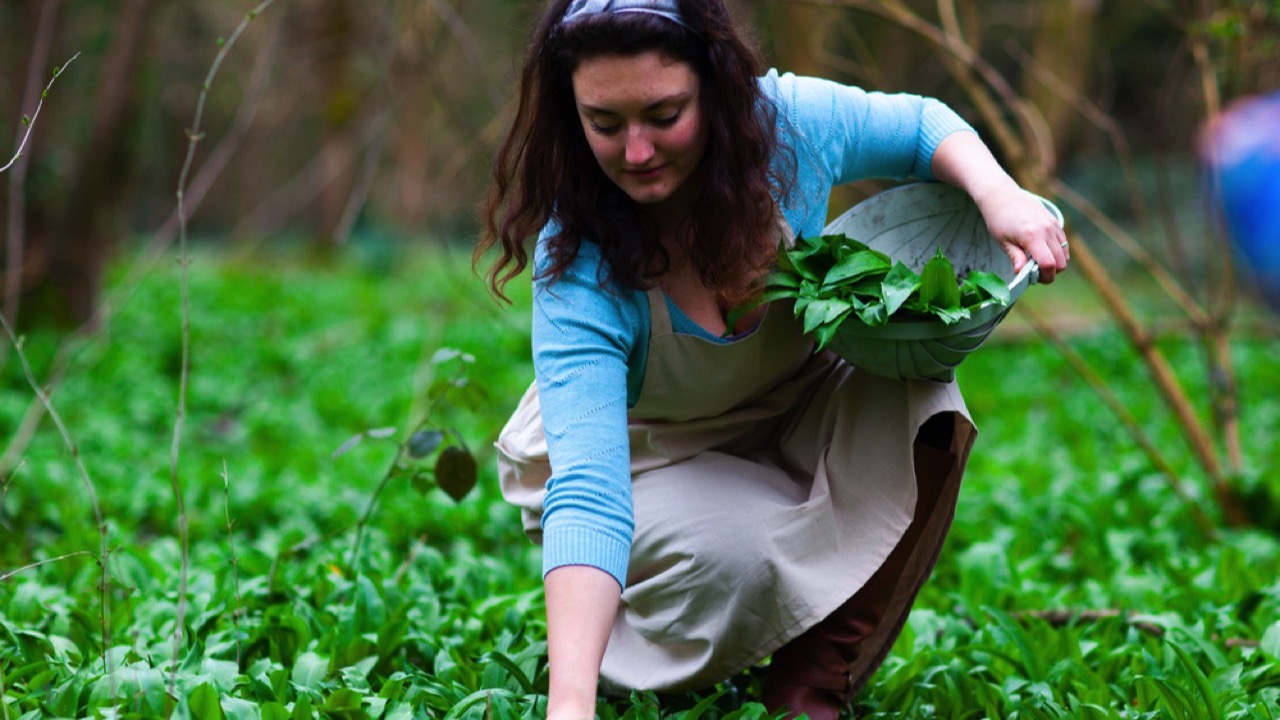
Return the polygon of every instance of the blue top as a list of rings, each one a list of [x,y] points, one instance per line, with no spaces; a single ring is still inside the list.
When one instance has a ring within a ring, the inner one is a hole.
[[[637,402],[644,377],[650,329],[649,307],[644,291],[600,287],[598,270],[601,257],[596,244],[584,241],[574,262],[555,283],[535,281],[532,323],[533,360],[552,475],[548,483],[543,510],[543,573],[564,565],[589,565],[610,573],[624,588],[633,530],[627,410]],[[825,227],[829,194],[834,185],[870,177],[932,179],[931,162],[936,146],[952,132],[973,129],[952,110],[936,100],[913,95],[873,93],[825,80],[770,72],[759,81],[765,96],[777,104],[780,140],[795,150],[797,179],[791,202],[779,206],[796,235],[815,236]],[[674,331],[717,339],[690,320],[669,302]],[[543,230],[535,251],[535,267],[546,266],[545,240],[557,230],[552,224]]]

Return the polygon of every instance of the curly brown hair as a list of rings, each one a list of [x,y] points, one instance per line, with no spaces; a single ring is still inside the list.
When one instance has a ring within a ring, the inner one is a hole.
[[[634,56],[651,50],[691,66],[701,79],[701,109],[709,121],[708,139],[701,169],[702,188],[682,234],[687,260],[725,308],[737,305],[753,294],[755,282],[774,260],[773,225],[776,221],[774,193],[786,199],[794,184],[794,154],[777,138],[775,106],[762,94],[757,80],[763,68],[758,52],[738,33],[723,0],[678,0],[684,26],[646,13],[603,13],[564,25],[559,22],[571,0],[552,0],[525,53],[515,120],[492,165],[493,180],[482,208],[484,228],[473,259],[477,266],[495,244],[500,250],[485,276],[493,295],[505,301],[504,286],[530,264],[527,243],[551,220],[559,229],[546,246],[549,260],[535,278],[556,281],[574,260],[584,239],[598,244],[604,261],[599,269],[601,285],[611,281],[625,288],[644,289],[670,267],[671,258],[657,238],[657,230],[632,199],[606,177],[594,157],[577,116],[571,76],[584,59],[604,55]]]

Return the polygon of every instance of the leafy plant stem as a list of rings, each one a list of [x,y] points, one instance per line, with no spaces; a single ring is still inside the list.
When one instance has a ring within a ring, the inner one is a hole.
[[[54,83],[65,69],[80,56],[78,51],[60,67],[56,69],[41,95],[40,99],[34,112],[25,122],[27,128],[17,149],[14,156],[0,169],[0,173],[9,170],[22,154],[23,150],[29,139],[43,105],[44,100]]]
[[[198,144],[202,136],[201,125],[205,104],[213,82],[223,62],[250,22],[275,1],[265,0],[255,8],[247,12],[226,41],[222,43],[209,69],[201,88],[192,125],[188,132],[188,147],[176,189],[179,244],[179,264],[181,272],[181,325],[182,347],[177,406],[170,455],[170,477],[178,514],[178,529],[181,552],[181,566],[177,612],[175,622],[172,661],[168,690],[174,696],[183,636],[187,596],[189,567],[189,549],[188,522],[178,468],[185,417],[190,366],[190,327],[187,232],[188,218],[185,205],[185,192]]]
[[[222,475],[224,490],[224,514],[227,530],[235,600],[235,605],[232,615],[233,626],[235,630],[237,653],[237,665],[241,664],[243,658],[241,634],[239,621],[241,613],[241,598],[237,554],[236,556],[233,528],[233,522],[230,515],[229,500],[229,476],[226,462],[224,458]]]
[[[374,492],[361,518],[357,523],[356,536],[348,563],[348,569],[354,574],[366,527],[373,514],[380,496],[385,489],[396,476],[396,470],[405,453],[405,444],[401,443]]]
[[[101,574],[99,587],[101,608],[100,616],[101,634],[100,654],[113,698],[116,692],[114,672],[107,662],[108,635],[110,610],[109,600],[110,578],[107,561],[108,557],[107,529],[94,485],[77,447],[61,417],[36,379],[20,342],[7,320],[0,313],[0,323],[13,346],[18,357],[29,385],[44,406],[46,411],[57,427],[83,482],[99,532],[99,551],[97,558]]]

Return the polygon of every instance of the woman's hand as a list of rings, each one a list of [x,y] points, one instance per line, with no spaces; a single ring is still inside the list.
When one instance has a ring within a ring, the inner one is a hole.
[[[1065,270],[1070,256],[1066,237],[1056,218],[1043,205],[1039,200],[1010,181],[974,197],[990,232],[1013,263],[1015,273],[1020,272],[1029,257],[1039,265],[1040,282],[1052,283],[1058,271]]]
[[[1065,234],[1055,218],[1036,197],[1022,190],[1000,166],[976,134],[967,131],[950,134],[940,143],[934,152],[931,169],[937,178],[964,189],[977,203],[989,230],[1013,263],[1015,272],[1021,271],[1029,256],[1039,264],[1041,282],[1052,283],[1058,272],[1066,269],[1069,255]]]

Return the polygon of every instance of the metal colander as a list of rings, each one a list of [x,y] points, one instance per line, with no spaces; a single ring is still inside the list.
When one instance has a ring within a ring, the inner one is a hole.
[[[882,192],[854,206],[827,226],[823,234],[843,234],[860,241],[919,272],[940,246],[961,276],[975,269],[993,272],[1009,283],[1010,301],[1007,306],[991,303],[972,310],[970,318],[950,325],[936,319],[892,318],[882,327],[870,327],[852,314],[841,324],[828,347],[851,364],[873,374],[902,379],[954,380],[954,367],[984,342],[1029,284],[1038,281],[1038,265],[1031,260],[1015,275],[1011,262],[988,231],[975,203],[964,191],[944,183],[913,183]],[[1053,203],[1038,197],[1061,224],[1064,216]]]

